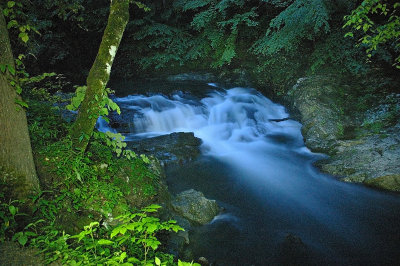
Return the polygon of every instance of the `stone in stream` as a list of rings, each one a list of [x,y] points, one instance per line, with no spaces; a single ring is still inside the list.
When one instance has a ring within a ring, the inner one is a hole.
[[[178,214],[187,219],[191,222],[197,224],[203,225],[208,223],[219,213],[220,209],[215,200],[211,200],[204,197],[204,194],[200,192],[192,189],[181,192],[177,195],[175,199],[171,203],[173,208]]]
[[[140,140],[128,143],[129,148],[133,149],[136,153],[143,154],[141,153],[153,155],[163,163],[182,163],[188,161],[190,161],[195,158],[200,154],[200,146],[202,142],[199,138],[195,137],[193,132],[185,133],[187,132],[179,132]]]

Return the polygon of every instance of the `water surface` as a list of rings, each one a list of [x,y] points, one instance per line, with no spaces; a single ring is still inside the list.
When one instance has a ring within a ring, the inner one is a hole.
[[[283,106],[274,103],[253,89],[240,88],[222,89],[214,88],[214,84],[196,84],[195,94],[181,91],[191,91],[189,83],[178,83],[176,92],[168,91],[168,96],[159,93],[143,95],[135,94],[134,88],[124,90],[115,100],[124,112],[128,112],[132,131],[126,135],[128,139],[166,134],[173,132],[192,132],[203,140],[201,157],[194,161],[183,165],[167,167],[168,184],[171,192],[176,193],[192,188],[201,191],[209,198],[215,199],[225,210],[208,225],[194,229],[190,234],[191,241],[190,248],[195,258],[203,256],[217,265],[276,265],[280,264],[329,265],[393,265],[398,263],[400,258],[400,199],[398,195],[375,191],[362,186],[340,182],[332,177],[320,173],[312,164],[324,155],[311,153],[304,145],[299,123],[291,119]],[[300,243],[284,243],[289,234],[292,239],[301,239]],[[155,87],[154,92],[161,91]]]

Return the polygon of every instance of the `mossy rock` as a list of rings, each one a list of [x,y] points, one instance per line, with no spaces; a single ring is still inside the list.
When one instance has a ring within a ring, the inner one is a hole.
[[[208,223],[218,214],[220,210],[215,200],[211,200],[204,197],[204,193],[191,189],[179,193],[176,197],[172,202],[172,207],[178,214],[187,219],[194,224],[198,224],[203,225]]]
[[[364,182],[365,185],[375,188],[388,190],[398,192],[400,192],[400,174],[395,174],[397,175],[389,175],[378,177],[379,178],[370,179]]]

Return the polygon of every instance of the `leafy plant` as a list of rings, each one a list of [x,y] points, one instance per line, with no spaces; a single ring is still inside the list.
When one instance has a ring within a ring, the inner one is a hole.
[[[92,222],[84,227],[80,233],[71,236],[60,232],[51,228],[47,228],[48,232],[39,236],[32,241],[33,245],[43,250],[47,263],[50,263],[56,260],[64,264],[68,264],[73,265],[90,263],[91,264],[108,264],[115,265],[119,264],[130,265],[172,265],[171,256],[157,251],[161,243],[156,237],[156,233],[172,231],[177,232],[183,229],[173,221],[162,222],[157,218],[151,215],[161,207],[157,205],[151,205],[134,213],[127,213],[117,218],[121,223],[110,230],[103,230],[98,222]],[[178,265],[193,265],[179,262]]]
[[[364,0],[357,8],[353,10],[351,14],[344,17],[345,21],[344,27],[350,27],[353,31],[347,32],[345,36],[353,37],[354,35],[353,30],[362,33],[359,42],[367,47],[366,51],[368,57],[372,57],[373,53],[381,46],[388,44],[393,47],[389,49],[394,50],[396,54],[399,54],[400,44],[399,40],[400,34],[400,19],[398,14],[400,6],[400,3],[396,2],[391,3],[385,0]],[[400,55],[396,56],[394,65],[398,68],[400,68]]]

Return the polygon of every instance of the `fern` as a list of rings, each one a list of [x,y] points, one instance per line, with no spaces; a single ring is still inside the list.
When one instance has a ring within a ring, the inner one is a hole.
[[[245,4],[245,0],[223,0],[216,4],[215,8],[220,12],[224,12],[229,8],[233,6],[231,5],[235,5],[239,7],[243,7]]]
[[[298,47],[302,40],[307,39],[312,40],[323,33],[327,33],[330,30],[328,21],[329,17],[328,11],[323,1],[319,0],[297,0],[271,21],[268,29],[264,37],[255,42],[251,49],[255,54],[270,55],[281,50],[291,51]]]
[[[254,21],[253,19],[259,16],[256,12],[255,14],[255,8],[252,8],[251,11],[241,14],[237,14],[231,19],[224,21],[218,22],[217,24],[223,27],[228,26],[226,25],[231,25],[231,30],[233,31],[237,31],[238,25],[243,23],[244,24],[250,27],[257,26],[259,22]]]
[[[191,10],[203,7],[211,3],[211,0],[191,0],[187,1],[180,1],[186,4],[183,5],[183,11]]]
[[[225,49],[224,49],[222,54],[219,59],[214,65],[217,66],[221,66],[227,63],[229,64],[235,56],[236,54],[235,49],[236,47],[235,42],[237,37],[237,33],[233,32],[227,40],[226,44],[225,45]]]
[[[217,13],[215,9],[214,8],[210,8],[195,15],[192,22],[191,21],[191,25],[194,29],[199,31],[207,26],[214,20],[217,18]]]
[[[168,64],[172,64],[176,63],[181,66],[185,60],[185,52],[193,45],[192,36],[186,32],[178,28],[159,23],[153,23],[142,28],[142,30],[133,35],[133,39],[139,41],[145,41],[146,45],[137,47],[137,49],[148,55],[140,58],[139,62],[144,69],[154,66],[156,68],[160,68],[164,67]]]

